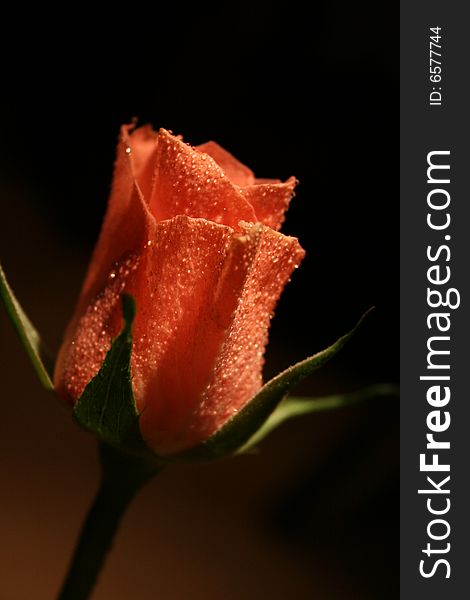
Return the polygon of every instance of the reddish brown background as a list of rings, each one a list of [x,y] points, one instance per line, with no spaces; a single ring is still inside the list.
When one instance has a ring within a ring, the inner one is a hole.
[[[17,294],[52,348],[56,349],[73,306],[105,206],[118,126],[134,116],[180,132],[193,144],[215,137],[264,177],[295,175],[302,181],[285,229],[300,238],[309,255],[282,299],[272,331],[266,370],[267,376],[321,348],[349,329],[365,309],[376,304],[377,311],[341,356],[305,385],[302,392],[319,394],[356,389],[372,382],[397,381],[397,186],[393,181],[397,135],[396,12],[393,3],[318,2],[312,19],[291,3],[283,8],[269,2],[240,3],[229,8],[180,10],[172,14],[141,6],[98,23],[94,12],[75,14],[57,28],[43,8],[26,22],[16,14],[5,20],[13,35],[3,56],[6,87],[1,99],[0,174],[0,257]],[[156,599],[175,600],[385,599],[398,597],[398,402],[385,399],[287,424],[263,445],[261,454],[198,467],[179,466],[166,470],[139,495],[128,514],[94,597],[98,600]],[[57,593],[82,519],[96,489],[98,473],[93,440],[73,425],[66,410],[41,390],[7,319],[0,309],[1,418],[0,423],[0,600],[50,600]]]

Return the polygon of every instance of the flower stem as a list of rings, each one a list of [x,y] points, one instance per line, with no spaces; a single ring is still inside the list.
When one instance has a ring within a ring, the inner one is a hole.
[[[89,598],[111,546],[121,519],[131,501],[140,488],[147,482],[161,469],[162,465],[152,460],[147,460],[122,453],[102,443],[100,447],[101,471],[101,483],[95,500],[86,518],[65,580],[61,591],[58,600],[85,600]]]

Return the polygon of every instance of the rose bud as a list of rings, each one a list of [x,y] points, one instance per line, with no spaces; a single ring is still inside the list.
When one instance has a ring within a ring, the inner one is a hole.
[[[132,331],[131,379],[141,437],[157,455],[174,454],[197,446],[215,434],[255,396],[262,386],[262,369],[269,325],[275,306],[284,286],[304,255],[297,239],[278,233],[296,183],[293,177],[283,183],[277,180],[255,179],[253,172],[212,141],[194,148],[162,128],[157,134],[149,127],[134,129],[126,125],[121,131],[113,183],[106,216],[73,317],[67,329],[55,368],[54,387],[71,405],[75,405],[90,382],[99,372],[111,344],[122,329],[121,296],[126,293],[134,298],[136,310]]]

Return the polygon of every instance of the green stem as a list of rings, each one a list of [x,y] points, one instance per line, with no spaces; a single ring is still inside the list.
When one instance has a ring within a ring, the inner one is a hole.
[[[85,600],[89,598],[111,546],[121,519],[131,501],[140,488],[147,482],[160,470],[162,465],[152,461],[131,456],[120,452],[101,443],[100,450],[101,466],[102,470],[100,487],[97,495],[84,523],[66,579],[57,600]]]

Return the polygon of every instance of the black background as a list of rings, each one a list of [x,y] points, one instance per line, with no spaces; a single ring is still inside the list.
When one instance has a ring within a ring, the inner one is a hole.
[[[283,231],[299,238],[308,255],[281,300],[271,332],[266,369],[267,376],[322,348],[347,331],[372,304],[377,308],[354,340],[319,377],[304,386],[303,392],[321,394],[352,390],[374,382],[393,382],[398,380],[398,9],[397,3],[350,2],[315,2],[310,16],[293,3],[252,2],[213,7],[202,3],[191,8],[130,5],[101,17],[93,9],[46,13],[43,7],[4,19],[9,33],[2,51],[3,91],[0,99],[1,245],[2,257],[16,289],[51,345],[57,347],[74,302],[106,206],[118,127],[134,118],[181,133],[193,145],[214,138],[262,177],[296,177],[301,180]],[[284,480],[268,483],[258,494],[254,522],[274,545],[281,544],[289,556],[299,557],[306,585],[296,588],[295,598],[396,598],[398,571],[398,402],[376,400],[334,415],[311,417],[306,423],[290,425],[267,445],[267,457],[256,466],[275,474],[279,461],[286,461]],[[266,588],[266,581],[256,577],[256,559],[249,588],[243,588],[234,574],[216,591],[193,589],[193,598],[216,598],[222,589],[226,598],[256,598],[263,589],[271,598],[284,598],[295,575],[287,569],[281,587]],[[11,361],[21,352],[3,319],[2,368],[8,381]],[[82,513],[93,490],[90,482],[61,550],[66,560]],[[234,473],[229,471],[226,480],[248,487],[242,464]],[[44,584],[44,599],[62,575],[51,568],[50,578]],[[328,563],[327,575],[319,580],[314,565],[320,555]],[[217,569],[229,571],[230,559],[217,556]],[[86,471],[94,458],[86,455],[75,467]],[[216,486],[221,469],[211,476],[206,467],[207,485]],[[11,397],[27,392],[12,379]],[[31,419],[26,431],[36,431],[29,409],[20,418]],[[187,597],[181,590],[161,596],[170,599]],[[3,453],[15,453],[15,444],[4,444]],[[129,547],[126,557],[132,564],[134,549]],[[46,408],[35,418],[48,420]],[[118,572],[108,572],[108,581],[118,578]],[[26,361],[17,367],[19,373],[26,369]]]

